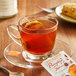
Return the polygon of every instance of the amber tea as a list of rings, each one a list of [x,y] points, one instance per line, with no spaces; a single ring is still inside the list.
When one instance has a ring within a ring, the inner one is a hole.
[[[36,21],[32,21],[27,23],[27,22],[22,24],[22,26],[21,24],[22,30],[19,30],[20,32],[22,44],[25,50],[29,53],[38,55],[48,53],[46,52],[51,52],[54,46],[56,35],[57,27],[53,27],[57,24],[52,21],[48,20],[38,20]]]

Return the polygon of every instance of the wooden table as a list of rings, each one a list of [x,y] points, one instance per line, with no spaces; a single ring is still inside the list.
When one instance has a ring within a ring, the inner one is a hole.
[[[8,36],[6,29],[8,25],[13,23],[16,24],[17,24],[18,20],[23,17],[25,16],[34,14],[40,12],[41,10],[34,5],[38,5],[38,4],[43,7],[47,8],[51,8],[59,5],[65,2],[72,1],[76,1],[76,0],[18,0],[18,11],[19,11],[17,15],[13,17],[8,19],[0,20],[0,65],[1,65],[7,68],[12,71],[24,72],[25,74],[25,76],[50,76],[50,74],[44,69],[25,69],[17,67],[11,64],[7,61],[5,59],[3,55],[4,51],[4,49],[8,44],[12,42],[11,38]],[[56,14],[54,13],[51,15],[57,17],[58,21],[59,19],[59,25],[57,34],[57,38],[58,38],[68,43],[69,43],[69,44],[72,48],[72,52],[73,58],[76,62],[76,24],[67,22],[63,20],[56,16]],[[7,73],[3,73],[0,69],[0,76],[9,76],[5,74]],[[42,13],[39,14],[46,14],[47,16],[47,13],[44,12]]]

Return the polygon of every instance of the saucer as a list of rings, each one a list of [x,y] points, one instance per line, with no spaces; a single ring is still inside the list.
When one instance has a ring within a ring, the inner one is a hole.
[[[4,56],[7,61],[16,66],[24,68],[38,68],[42,67],[40,63],[36,63],[30,62],[27,61],[26,58],[25,59],[22,55],[22,51],[23,53],[24,51],[23,47],[20,46],[14,42],[10,43],[5,49],[4,52]],[[65,42],[61,40],[56,39],[55,45],[52,51],[52,54],[55,55],[61,51],[65,51],[67,54],[71,56],[71,49],[69,45]],[[12,51],[16,52],[13,56],[13,52],[11,55],[10,52],[12,52]],[[15,54],[18,53],[18,55]]]

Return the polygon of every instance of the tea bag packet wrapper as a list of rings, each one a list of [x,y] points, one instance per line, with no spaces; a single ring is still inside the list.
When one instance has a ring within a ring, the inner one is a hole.
[[[49,58],[42,62],[42,66],[53,76],[76,76],[76,73],[72,71],[74,70],[71,69],[75,69],[76,71],[76,63],[69,57],[71,56],[68,56],[64,51],[60,51],[62,52],[58,52],[60,53],[56,55],[50,58]],[[75,67],[74,68],[74,66],[75,66]],[[74,73],[75,73],[75,74],[74,75]]]

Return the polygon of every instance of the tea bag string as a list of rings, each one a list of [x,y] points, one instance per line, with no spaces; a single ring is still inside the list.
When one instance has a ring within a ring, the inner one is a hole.
[[[27,21],[30,22],[32,22],[30,20],[26,18]]]

